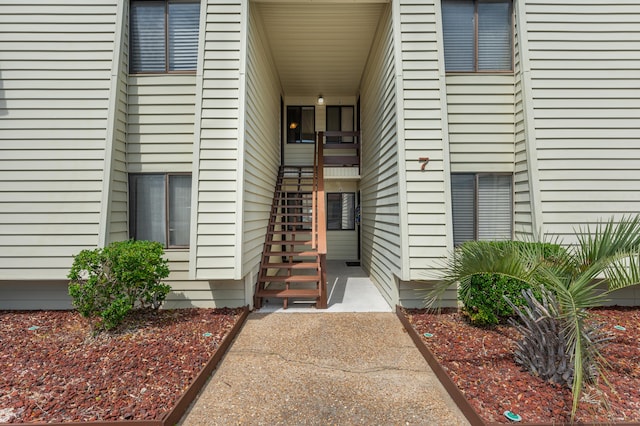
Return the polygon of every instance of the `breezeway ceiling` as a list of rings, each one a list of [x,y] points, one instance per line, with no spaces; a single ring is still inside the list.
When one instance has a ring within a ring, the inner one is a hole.
[[[387,0],[353,1],[284,1],[256,0],[254,5],[265,26],[268,42],[286,96],[333,95],[357,95],[360,81],[379,21]]]

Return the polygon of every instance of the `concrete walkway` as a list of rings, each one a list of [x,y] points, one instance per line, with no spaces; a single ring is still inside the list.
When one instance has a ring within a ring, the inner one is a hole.
[[[304,314],[252,313],[225,357],[182,421],[182,425],[351,425],[463,425],[468,424],[416,348],[394,313],[322,313]]]

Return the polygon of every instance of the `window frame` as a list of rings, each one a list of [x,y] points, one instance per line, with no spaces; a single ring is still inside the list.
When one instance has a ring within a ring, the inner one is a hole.
[[[163,205],[164,211],[164,237],[165,241],[161,243],[165,249],[186,249],[190,248],[190,244],[184,245],[180,245],[170,244],[170,225],[171,221],[170,208],[170,179],[174,176],[187,176],[192,177],[192,173],[188,172],[151,172],[147,173],[129,173],[128,176],[128,216],[129,221],[128,234],[130,239],[136,239],[136,219],[135,215],[136,199],[137,194],[132,189],[132,181],[135,177],[142,176],[163,176],[164,188],[164,201]],[[191,218],[191,205],[187,206],[190,213],[189,218]],[[193,185],[192,181],[190,191],[192,191]],[[191,230],[189,225],[189,235]]]
[[[510,177],[510,220],[509,240],[513,240],[515,227],[515,211],[514,174],[507,172],[454,172],[450,175],[460,175],[473,176],[474,183],[473,194],[474,199],[473,202],[474,207],[473,208],[473,240],[466,240],[460,243],[455,244],[455,235],[454,230],[455,224],[453,220],[453,189],[451,192],[452,218],[452,235],[454,242],[454,246],[458,246],[467,241],[479,241],[479,215],[479,185],[480,177],[485,176],[506,176]],[[450,178],[453,182],[453,177]]]
[[[169,8],[169,3],[191,3],[200,5],[201,10],[201,0],[131,0],[129,6],[129,56],[128,71],[130,75],[138,75],[151,74],[155,75],[174,74],[191,75],[197,73],[197,67],[198,53],[196,56],[196,65],[194,69],[190,70],[170,70],[170,61]],[[132,62],[134,41],[132,35],[133,31],[132,16],[131,9],[134,3],[144,3],[147,2],[164,3],[164,47],[165,71],[147,70],[132,70]],[[201,11],[200,9],[198,21],[198,35],[200,32],[200,17]],[[197,51],[199,48],[199,35],[196,47]]]
[[[357,207],[356,200],[356,192],[326,192],[326,208],[327,212],[326,217],[326,231],[354,231],[356,228],[356,211]],[[344,196],[351,196],[353,203],[353,217],[350,219],[354,226],[345,229],[342,225],[344,221],[344,217],[342,214],[342,210],[341,208],[340,223],[340,228],[329,228],[329,200],[330,196],[336,196],[337,194],[340,198],[340,204],[342,205]]]
[[[309,145],[315,143],[316,127],[316,110],[315,105],[287,105],[285,113],[286,113],[286,144],[292,144]],[[300,121],[299,126],[302,126],[303,120],[302,114],[305,109],[309,110],[310,108],[313,112],[313,119],[312,128],[311,132],[306,133],[313,133],[314,136],[312,140],[308,141],[303,138],[304,128],[301,128],[300,133],[300,139],[291,139],[292,132],[289,130],[294,130],[298,127],[291,128],[291,124],[294,123],[290,118],[289,111],[291,109],[298,109],[300,116]]]
[[[474,30],[473,28],[474,59],[473,70],[447,70],[446,65],[446,60],[443,59],[446,74],[510,74],[514,73],[515,59],[515,24],[513,0],[469,0],[474,5]],[[509,3],[509,13],[510,23],[509,21],[510,34],[511,68],[502,70],[498,69],[494,70],[478,70],[479,56],[479,30],[478,3]],[[442,10],[442,5],[447,0],[442,0],[441,8],[443,40],[443,50],[444,48],[444,14]]]
[[[355,109],[353,105],[327,105],[325,109],[325,123],[326,131],[346,131],[353,132],[355,129]],[[326,141],[328,143],[349,144],[353,144],[357,143],[357,137],[351,136],[327,136]],[[338,124],[339,130],[329,129],[329,118],[330,110],[333,110],[337,108],[339,122]],[[351,110],[352,122],[350,124],[351,130],[344,130],[343,113],[346,110]]]

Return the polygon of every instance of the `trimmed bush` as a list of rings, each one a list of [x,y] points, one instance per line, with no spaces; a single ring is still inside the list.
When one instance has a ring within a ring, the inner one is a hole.
[[[92,250],[84,250],[74,257],[74,261],[69,273],[69,292],[74,306],[82,316],[89,318],[94,332],[115,329],[133,309],[159,308],[170,290],[170,286],[160,282],[169,275],[168,261],[162,257],[164,253],[163,246],[157,242],[129,240],[110,244],[106,247]]]
[[[460,282],[458,296],[463,305],[462,311],[469,319],[472,324],[479,326],[487,326],[499,324],[514,316],[515,312],[504,299],[504,295],[517,307],[523,306],[527,303],[523,296],[523,290],[531,290],[535,297],[539,298],[539,290],[530,288],[528,284],[512,277],[496,274],[479,274],[471,276],[466,282]],[[483,245],[492,245],[503,250],[525,250],[538,253],[547,261],[551,262],[563,249],[560,245],[545,243],[535,243],[515,241],[499,241],[491,242],[473,241],[472,244]]]

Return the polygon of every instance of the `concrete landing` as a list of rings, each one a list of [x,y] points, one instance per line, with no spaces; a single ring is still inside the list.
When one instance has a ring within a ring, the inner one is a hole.
[[[281,299],[273,298],[265,302],[259,312],[264,313],[321,313],[344,312],[393,312],[392,308],[383,297],[378,289],[360,266],[348,266],[346,261],[329,260],[327,264],[327,309],[316,309],[308,303],[297,303],[291,299],[289,307],[285,310]]]

